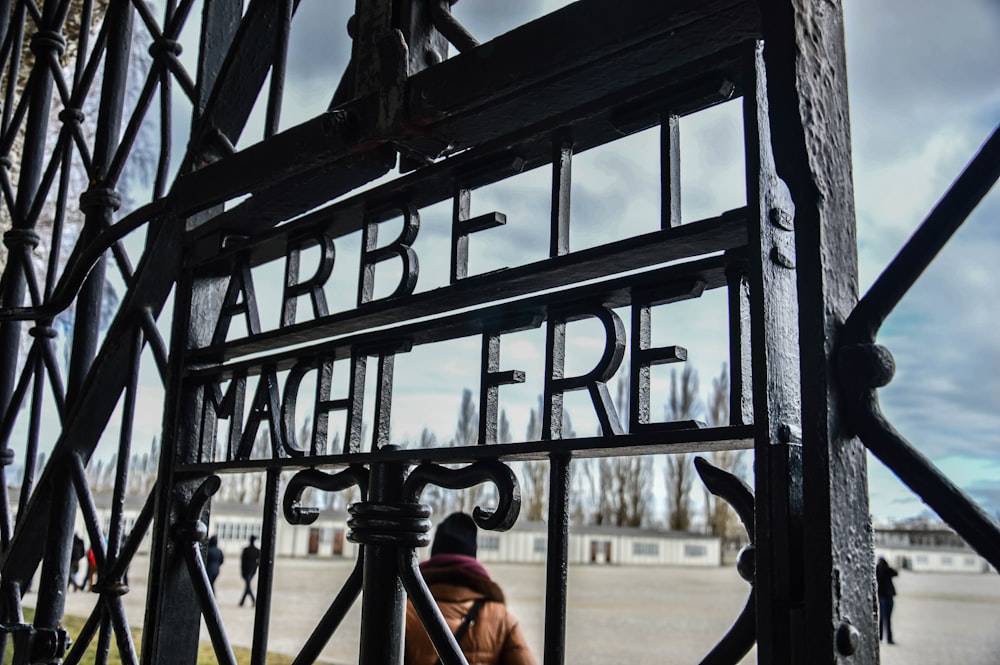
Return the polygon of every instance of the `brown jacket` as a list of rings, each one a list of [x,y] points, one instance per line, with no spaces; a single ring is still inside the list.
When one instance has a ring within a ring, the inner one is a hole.
[[[460,644],[470,665],[535,665],[535,661],[516,620],[507,609],[501,589],[489,578],[458,567],[424,568],[423,575],[451,631],[455,633],[476,599],[486,599],[473,623],[469,627]],[[438,655],[412,604],[408,602],[406,624],[405,652],[404,665],[433,665],[438,662]]]

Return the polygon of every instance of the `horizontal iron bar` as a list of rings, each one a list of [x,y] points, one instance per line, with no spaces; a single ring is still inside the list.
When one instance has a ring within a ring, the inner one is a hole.
[[[439,141],[445,140],[456,150],[511,132],[571,107],[613,97],[623,101],[650,91],[667,73],[761,36],[760,19],[757,3],[744,0],[678,0],[671,2],[649,2],[645,0],[581,0],[411,77],[408,87],[410,123],[431,133]]]
[[[551,306],[565,307],[571,303],[585,301],[612,307],[626,306],[633,301],[633,290],[656,287],[667,295],[679,284],[700,281],[709,289],[722,287],[727,284],[725,272],[732,258],[720,255],[543,295],[435,319],[407,324],[349,337],[345,333],[385,326],[514,296],[557,285],[543,273],[534,272],[526,275],[516,289],[501,290],[496,279],[477,280],[472,289],[441,288],[442,296],[428,291],[429,298],[413,302],[420,296],[412,296],[403,302],[387,301],[377,308],[376,313],[335,315],[268,334],[262,334],[220,347],[210,347],[190,353],[185,362],[189,366],[215,362],[241,354],[257,353],[341,335],[335,339],[310,348],[293,350],[265,359],[268,364],[276,364],[278,370],[290,368],[297,360],[335,348],[346,349],[350,346],[376,347],[395,340],[409,340],[415,345],[479,334],[488,326],[511,322],[519,330],[529,326],[524,321],[525,316],[533,314],[542,317]],[[238,368],[251,370],[266,362],[258,358],[220,367],[198,368],[191,371],[192,376],[230,374]],[[599,276],[601,272],[586,272],[578,268],[571,273],[581,280]],[[425,306],[428,300],[434,307]]]
[[[178,465],[177,474],[196,477],[201,475],[260,471],[277,466],[285,470],[313,468],[342,467],[354,464],[366,465],[377,462],[400,462],[414,464],[429,461],[464,463],[484,459],[498,459],[505,461],[542,460],[553,454],[570,454],[575,458],[586,458],[702,452],[751,449],[753,445],[753,425],[714,428],[704,427],[679,428],[603,437],[598,436],[566,439],[472,446],[423,448],[396,448],[347,454],[327,455],[274,459],[259,459]]]
[[[179,214],[186,216],[245,194],[266,192],[289,202],[288,215],[298,214],[352,190],[386,173],[395,163],[395,153],[389,145],[360,145],[360,133],[355,119],[366,110],[359,101],[352,109],[325,113],[238,152],[178,178],[170,194]],[[326,188],[320,200],[304,201],[298,195],[298,183],[308,181],[323,174]],[[213,220],[203,225],[208,229],[217,229],[219,223]],[[244,234],[260,229],[245,228],[235,229]]]
[[[221,188],[207,168],[183,176],[185,213],[189,202],[201,208],[206,201],[252,193],[251,198],[204,226],[197,234],[253,234],[318,206],[348,190],[339,185],[345,177],[359,184],[383,162],[368,155],[392,142],[421,154],[453,153],[489,143],[498,157],[507,152],[527,169],[550,160],[547,136],[557,126],[573,126],[576,151],[608,142],[626,132],[612,117],[620,108],[629,113],[648,107],[642,118],[630,118],[632,129],[653,125],[657,112],[683,114],[715,104],[738,92],[742,75],[736,46],[760,37],[756,4],[745,0],[724,0],[651,3],[640,0],[583,0],[461,55],[417,73],[408,81],[408,125],[392,136],[378,135],[369,125],[377,102],[368,98],[355,99],[336,110],[344,120],[339,147],[309,127],[321,121],[317,118],[215,163],[213,171],[227,175]],[[289,140],[294,133],[316,135],[318,143]],[[451,184],[445,193],[435,192],[438,201],[450,194]],[[480,93],[484,96],[482,105],[472,104]],[[709,79],[733,84],[710,85]],[[444,165],[458,176],[461,170]],[[575,28],[566,32],[565,21]]]

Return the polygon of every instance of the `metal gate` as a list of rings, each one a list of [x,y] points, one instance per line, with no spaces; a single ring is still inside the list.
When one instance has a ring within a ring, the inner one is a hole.
[[[124,662],[193,662],[203,617],[219,663],[235,662],[202,560],[212,497],[225,474],[263,474],[261,561],[251,660],[266,662],[278,520],[307,526],[315,515],[303,493],[359,488],[348,538],[362,545],[357,567],[294,661],[312,663],[354,602],[362,603],[361,663],[400,663],[404,600],[413,599],[446,664],[463,661],[416,568],[418,548],[429,544],[429,509],[420,499],[426,487],[494,486],[498,505],[475,511],[480,527],[502,531],[516,522],[521,499],[512,461],[547,459],[550,466],[543,661],[565,662],[570,477],[576,462],[589,457],[754,448],[754,492],[700,462],[706,485],[734,503],[752,538],[739,566],[752,585],[746,609],[704,662],[735,662],[756,642],[760,663],[877,663],[872,554],[863,441],[995,566],[1000,566],[1000,541],[995,524],[887,425],[878,411],[874,390],[891,379],[891,356],[874,343],[878,325],[934,253],[998,177],[997,135],[857,308],[856,261],[841,16],[834,2],[775,0],[582,0],[481,45],[452,15],[449,0],[359,0],[350,21],[351,59],[325,112],[280,132],[289,42],[300,0],[74,0],[0,1],[0,42],[3,56],[2,159],[6,257],[0,313],[3,485],[19,485],[15,512],[7,491],[2,498],[2,646],[18,663],[77,662],[93,640],[103,663],[113,638]],[[650,371],[657,365],[685,360],[683,348],[653,345],[651,311],[714,289],[727,292],[732,423],[718,428],[657,420],[650,410]],[[417,346],[462,338],[480,339],[479,428],[473,446],[400,448],[390,432],[395,360]],[[585,249],[570,246],[573,156],[658,125],[660,140],[660,214],[656,230]],[[747,205],[719,216],[680,224],[679,118],[731,99],[742,99]],[[494,273],[471,266],[469,243],[503,228],[504,211],[472,214],[475,191],[537,167],[551,169],[549,226],[537,261]],[[524,370],[500,362],[504,336],[535,328],[545,332],[542,426],[539,440],[505,444],[497,438],[500,388],[524,380]],[[124,503],[143,359],[159,374],[166,395],[156,480],[132,529],[125,530]],[[95,545],[100,601],[71,646],[61,625],[77,516]],[[443,201],[453,208],[450,231],[437,250],[451,258],[446,286],[417,293],[420,212]],[[122,602],[129,565],[147,532],[153,543],[141,655],[132,642]],[[118,426],[110,522],[105,536],[87,476],[101,436]],[[604,339],[593,371],[566,375],[566,327],[585,318],[596,322]],[[352,303],[337,310],[326,301],[339,241],[361,233]],[[599,436],[562,438],[563,396],[584,390],[602,427]],[[266,265],[280,266],[280,321],[260,318],[255,283]],[[631,378],[628,413],[616,413],[606,383],[627,360]],[[153,177],[147,192],[123,191],[124,174],[142,159]],[[184,156],[173,156],[175,108],[188,106]],[[263,117],[263,139],[244,146],[240,137],[258,103]],[[39,592],[33,620],[25,621],[20,598],[34,577]],[[108,299],[106,271],[117,271],[126,288],[116,304]],[[310,412],[310,440],[297,437],[297,408]],[[343,442],[328,437],[331,417],[345,421]],[[370,434],[360,424],[367,404],[375,416]],[[184,40],[199,43],[193,57],[181,57]],[[269,432],[269,449],[253,448],[261,430]],[[347,394],[334,396],[334,376]]]

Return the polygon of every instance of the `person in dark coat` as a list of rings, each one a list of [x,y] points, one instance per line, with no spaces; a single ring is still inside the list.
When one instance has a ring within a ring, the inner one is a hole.
[[[420,565],[421,573],[449,628],[455,636],[470,665],[535,665],[535,660],[517,621],[507,608],[503,592],[476,558],[478,528],[471,516],[464,513],[453,513],[439,524],[431,550],[431,557]],[[441,661],[412,603],[407,603],[404,655],[404,665],[432,665]]]
[[[212,536],[209,540],[205,552],[205,567],[211,586],[213,593],[215,592],[214,584],[221,571],[221,567],[224,560],[224,555],[222,551],[218,546],[218,540],[217,536]]]
[[[252,589],[251,582],[258,569],[260,558],[260,550],[255,546],[256,537],[252,534],[249,539],[249,545],[243,549],[241,556],[241,575],[245,583],[245,588],[239,603],[240,607],[244,605],[245,600],[249,597],[252,606],[255,606],[255,597]]]
[[[891,618],[896,592],[892,578],[899,574],[887,563],[886,558],[879,556],[876,567],[876,581],[879,610],[879,633],[880,641],[886,636],[888,644],[895,644],[892,631]]]
[[[85,590],[86,579],[82,585],[77,580],[81,561],[85,555],[87,550],[83,539],[75,533],[71,553],[71,562],[69,574],[68,587],[72,587],[74,591]]]

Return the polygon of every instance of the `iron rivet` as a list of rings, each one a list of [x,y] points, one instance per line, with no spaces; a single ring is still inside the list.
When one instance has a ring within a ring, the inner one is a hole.
[[[789,269],[795,269],[795,264],[794,259],[788,255],[778,247],[772,247],[770,254],[772,262],[780,266]]]
[[[845,621],[839,626],[836,636],[836,643],[837,649],[840,654],[849,656],[856,653],[861,643],[861,636],[859,631],[850,623]]]
[[[792,231],[794,227],[793,228],[792,218],[790,214],[781,208],[776,207],[769,209],[769,221],[775,226],[788,231]]]

